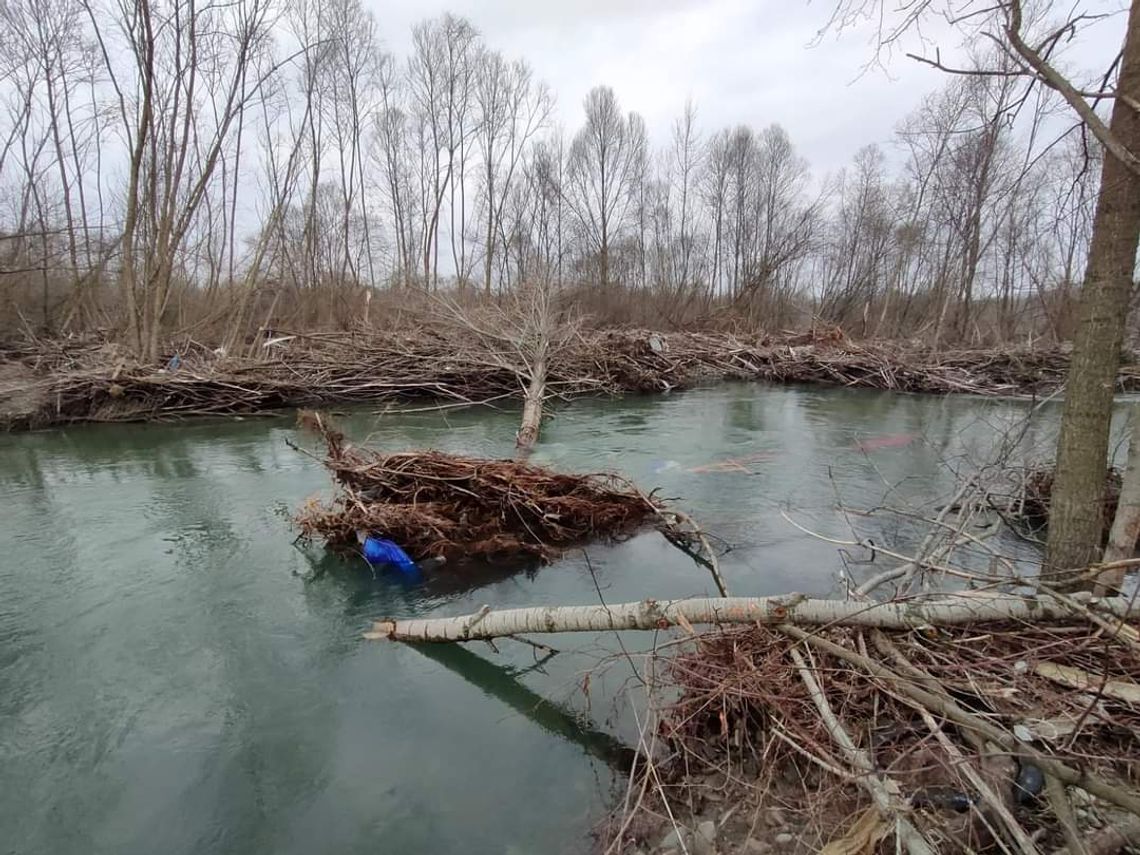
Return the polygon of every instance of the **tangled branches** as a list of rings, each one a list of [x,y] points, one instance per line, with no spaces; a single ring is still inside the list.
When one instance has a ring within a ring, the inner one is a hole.
[[[352,446],[318,414],[302,412],[303,423],[323,436],[328,452],[324,462],[340,489],[331,506],[309,501],[295,518],[303,536],[322,539],[334,551],[356,552],[358,530],[380,533],[400,544],[415,559],[441,555],[451,561],[486,559],[552,559],[563,549],[599,538],[615,538],[627,535],[660,515],[661,505],[616,476],[566,474],[510,460],[491,460],[427,451],[386,454]]]
[[[189,342],[176,348],[182,363],[176,372],[137,362],[105,344],[87,341],[65,347],[57,341],[7,349],[0,361],[20,365],[20,382],[0,385],[0,424],[11,429],[77,421],[130,421],[255,412],[280,408],[378,402],[428,397],[463,404],[523,397],[514,353],[505,358],[500,340],[450,322],[436,322],[401,330],[319,334],[278,334],[253,358],[235,358]],[[859,345],[828,337],[757,339],[718,333],[659,333],[640,330],[601,330],[567,337],[544,358],[546,394],[558,398],[665,391],[707,380],[757,380],[782,383],[810,383],[928,393],[1046,394],[1062,386],[1069,356],[1063,349],[936,352],[915,344],[877,343]],[[1130,363],[1121,369],[1120,389],[1140,390],[1140,370]]]
[[[734,803],[738,837],[763,836],[771,809],[797,816],[798,845],[809,852],[868,831],[856,821],[880,786],[884,803],[875,798],[880,835],[903,832],[889,818],[910,824],[934,850],[1051,851],[1092,829],[1140,810],[1140,652],[1129,629],[1116,636],[1090,625],[1043,626],[1009,623],[906,631],[825,628],[809,633],[794,627],[755,626],[705,633],[659,664],[667,689],[678,698],[659,709],[655,740],[664,747],[651,771],[658,783],[636,809],[644,814],[705,815]],[[643,845],[652,822],[628,814],[610,826],[614,851]]]

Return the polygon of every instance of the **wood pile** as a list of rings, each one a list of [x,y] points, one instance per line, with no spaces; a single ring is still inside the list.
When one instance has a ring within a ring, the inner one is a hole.
[[[663,507],[617,476],[567,474],[516,461],[475,458],[432,451],[385,453],[354,446],[319,413],[302,412],[301,424],[321,436],[328,452],[323,461],[337,485],[337,495],[330,504],[312,500],[294,518],[303,538],[322,540],[332,550],[350,555],[358,552],[356,531],[379,535],[398,543],[415,560],[443,556],[449,565],[476,561],[552,560],[567,548],[599,539],[623,538],[660,517]]]
[[[1008,470],[1008,478],[1012,485],[1008,495],[991,497],[996,501],[1000,498],[1000,505],[1008,520],[1018,532],[1029,538],[1042,539],[1048,525],[1054,476],[1054,469],[1050,466],[1038,466],[1023,469],[1015,468]],[[1122,473],[1118,468],[1110,467],[1106,474],[1104,502],[1102,513],[1105,542],[1115,517],[1122,485]]]
[[[717,827],[724,837],[744,839],[794,827],[796,840],[776,845],[795,852],[955,851],[1058,852],[1082,839],[1100,853],[1119,851],[1128,838],[1112,838],[1116,845],[1097,850],[1092,843],[1106,829],[1140,826],[1140,649],[1136,625],[1087,622],[1077,619],[1058,625],[1003,623],[907,630],[751,626],[704,633],[654,666],[662,695],[654,734],[642,736],[659,747],[630,789],[644,795],[613,817],[600,832],[611,853],[650,849],[676,817],[726,815]]]
[[[282,335],[258,348],[258,358],[231,357],[194,344],[178,348],[180,364],[175,370],[140,364],[114,346],[91,339],[7,347],[0,360],[34,373],[34,405],[23,409],[3,405],[25,389],[0,387],[0,418],[6,428],[23,428],[78,421],[130,421],[247,413],[285,408],[429,398],[458,403],[485,403],[523,394],[518,375],[503,364],[502,354],[486,354],[487,343],[449,329],[428,326],[396,334],[369,332]],[[755,380],[782,383],[808,383],[939,394],[1046,395],[1064,383],[1069,357],[1064,348],[996,350],[934,351],[912,343],[854,344],[823,335],[803,344],[718,333],[660,333],[641,330],[602,330],[582,334],[572,345],[561,349],[548,368],[547,391],[562,398],[664,391],[716,380]],[[1140,391],[1140,369],[1130,361],[1120,370],[1120,391]]]

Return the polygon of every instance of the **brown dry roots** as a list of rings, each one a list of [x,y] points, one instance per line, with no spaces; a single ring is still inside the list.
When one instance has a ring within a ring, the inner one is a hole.
[[[301,412],[300,421],[323,436],[327,446],[326,464],[338,486],[338,494],[329,506],[309,501],[294,518],[303,536],[322,539],[332,550],[351,554],[358,550],[356,532],[360,530],[381,535],[398,543],[416,560],[440,555],[452,563],[462,560],[553,559],[562,549],[600,538],[613,539],[628,535],[659,514],[661,505],[615,476],[566,474],[514,461],[466,457],[435,451],[420,451],[386,454],[352,446],[317,413]]]
[[[800,851],[816,851],[852,830],[854,818],[870,804],[863,781],[833,737],[798,670],[795,655],[806,661],[841,726],[869,759],[875,774],[897,787],[903,811],[937,851],[988,850],[1010,845],[1007,825],[975,783],[983,781],[1028,835],[1040,834],[1039,851],[1055,851],[1066,843],[1038,771],[1030,751],[1111,783],[1120,792],[1136,796],[1140,781],[1140,706],[1130,693],[1140,691],[1140,650],[1090,626],[1032,626],[1010,623],[919,631],[863,631],[827,627],[799,638],[773,627],[749,627],[704,633],[683,651],[663,661],[663,690],[676,694],[658,715],[657,762],[646,797],[601,830],[614,851],[632,851],[654,841],[670,823],[653,822],[653,816],[719,816],[729,804],[739,836],[763,839],[789,825]],[[1129,815],[1118,806],[1069,786],[1066,796],[1076,808],[1082,833]],[[994,730],[983,734],[951,719],[947,710],[926,708],[906,686],[917,686],[1010,736],[1005,747],[993,744]],[[767,821],[775,807],[782,809],[780,822]],[[895,849],[888,836],[880,851]],[[1034,793],[1018,790],[1019,779]]]

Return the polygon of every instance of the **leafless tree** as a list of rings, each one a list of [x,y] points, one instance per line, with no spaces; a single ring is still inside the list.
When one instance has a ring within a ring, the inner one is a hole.
[[[501,238],[504,209],[513,190],[518,171],[528,144],[546,123],[554,104],[544,83],[534,81],[531,68],[521,60],[509,63],[495,51],[483,51],[478,66],[475,98],[479,109],[478,138],[482,168],[481,173],[485,228],[483,249],[484,259],[483,289],[486,296],[491,294],[496,251]]]
[[[604,289],[611,283],[611,254],[614,244],[630,226],[635,202],[636,183],[644,154],[644,124],[635,113],[623,118],[614,91],[607,87],[597,87],[588,93],[584,105],[586,116],[585,124],[574,138],[570,149],[566,197],[585,244],[596,261],[597,281]]]
[[[408,66],[408,79],[411,101],[419,124],[421,161],[420,168],[421,206],[426,222],[421,249],[425,281],[437,286],[441,217],[445,200],[449,201],[449,234],[458,279],[465,279],[467,259],[462,243],[466,218],[465,173],[471,139],[474,129],[474,74],[477,55],[477,33],[466,19],[447,14],[440,18],[417,26],[413,30],[413,53]],[[456,193],[461,208],[456,214]]]
[[[1067,77],[1057,60],[1060,52],[1101,16],[1080,3],[1062,8],[1043,3],[1030,14],[1020,0],[957,3],[941,0],[909,0],[894,8],[875,0],[840,0],[832,20],[838,26],[870,18],[878,22],[880,45],[891,46],[931,16],[942,16],[967,36],[990,41],[1004,59],[1000,68],[958,68],[943,62],[940,52],[910,56],[952,74],[1008,77],[1020,83],[1023,97],[1043,86],[1056,93],[1105,150],[1089,249],[1057,455],[1045,578],[1062,579],[1067,569],[1086,566],[1098,557],[1103,529],[1103,502],[1114,385],[1133,285],[1140,228],[1140,45],[1140,3],[1130,3],[1122,47],[1099,77],[1086,83]],[[1096,110],[1104,102],[1112,105],[1107,121]]]
[[[347,324],[364,317],[362,301],[380,287],[466,288],[475,279],[493,300],[510,300],[516,290],[543,282],[561,301],[582,298],[599,317],[675,326],[725,319],[778,329],[820,316],[857,336],[921,336],[947,343],[1070,335],[1073,282],[1084,276],[1101,150],[1093,132],[1046,140],[1038,116],[1065,100],[1000,31],[990,33],[1010,49],[980,50],[899,128],[890,158],[863,151],[841,177],[813,175],[780,125],[702,130],[693,104],[686,104],[670,136],[653,146],[640,117],[620,110],[616,93],[602,86],[590,93],[582,122],[566,132],[547,126],[553,97],[524,61],[494,53],[463,18],[445,15],[415,26],[409,56],[393,57],[379,47],[389,35],[358,0],[240,0],[227,4],[186,0],[8,0],[0,10],[0,232],[0,286],[6,299],[46,325],[78,327],[121,323],[127,341],[153,359],[169,331],[223,326],[227,349],[239,349],[252,328],[271,325],[280,306],[307,304],[298,321]],[[1002,19],[980,14],[960,23],[974,33]],[[1097,81],[1080,86],[1086,96],[1113,89]],[[857,14],[865,5],[848,3],[837,21]],[[1023,31],[1050,34],[1036,18]]]

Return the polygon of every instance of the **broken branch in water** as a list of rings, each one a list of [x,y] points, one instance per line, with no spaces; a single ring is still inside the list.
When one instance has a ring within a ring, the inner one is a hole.
[[[720,570],[718,558],[706,534],[689,515],[677,510],[663,510],[658,513],[662,523],[660,529],[664,537],[672,544],[709,571],[721,597],[730,597],[730,592]]]

